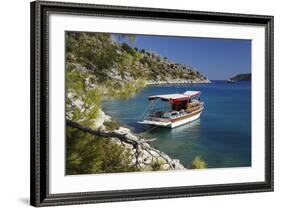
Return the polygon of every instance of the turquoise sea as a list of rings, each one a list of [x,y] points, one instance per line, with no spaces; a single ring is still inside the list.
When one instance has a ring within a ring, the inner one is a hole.
[[[209,84],[188,84],[166,85],[158,85],[146,87],[132,97],[127,100],[117,99],[108,99],[103,101],[102,107],[105,112],[117,120],[124,126],[128,127],[135,133],[144,135],[148,138],[158,138],[151,145],[167,154],[173,158],[179,159],[184,166],[189,167],[196,156],[199,156],[207,162],[209,168],[242,167],[251,166],[251,81],[242,81],[232,84],[225,81],[213,81]],[[201,100],[205,102],[205,108],[199,120],[173,129],[160,127],[154,128],[136,123],[138,122],[149,105],[148,96],[157,94],[182,93],[188,90],[196,90],[201,91]]]

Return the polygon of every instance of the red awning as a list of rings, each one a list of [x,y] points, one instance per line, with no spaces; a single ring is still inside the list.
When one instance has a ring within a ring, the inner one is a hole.
[[[149,98],[147,99],[152,100],[159,99],[167,101],[177,102],[187,100],[192,97],[197,96],[201,95],[200,94],[200,91],[186,91],[185,93],[179,94],[169,94],[157,95],[149,96]]]

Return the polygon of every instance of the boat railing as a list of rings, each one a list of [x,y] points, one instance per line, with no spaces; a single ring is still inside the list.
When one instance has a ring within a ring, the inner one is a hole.
[[[168,118],[163,118],[157,117],[149,116],[145,119],[147,120],[161,122],[168,122],[172,119]]]
[[[163,117],[163,113],[167,112],[172,111],[171,107],[167,106],[163,107],[155,108],[149,110],[148,113],[146,113],[142,120],[146,120],[144,119],[151,120],[166,121],[170,119],[180,117],[193,112],[199,110],[204,106],[204,102],[198,102],[197,104],[192,107],[189,108],[185,110],[178,111],[178,114],[176,115],[171,116],[171,118],[167,118]]]
[[[149,113],[164,112],[170,111],[171,109],[171,107],[167,106],[164,107],[156,108],[150,110]]]
[[[167,118],[163,118],[162,116],[164,112],[172,111],[170,110],[172,109],[168,106],[163,107],[156,108],[149,110],[149,111],[143,119],[143,120],[148,119],[146,120],[161,121],[166,121],[170,120]]]

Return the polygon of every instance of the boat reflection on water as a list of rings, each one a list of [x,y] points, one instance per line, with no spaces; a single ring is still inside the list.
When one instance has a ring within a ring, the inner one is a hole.
[[[160,127],[158,127],[145,134],[145,138],[152,139],[156,138],[156,140],[152,141],[151,144],[153,147],[157,148],[161,151],[165,152],[167,154],[172,158],[179,159],[182,164],[186,167],[190,166],[191,163],[195,156],[203,154],[198,154],[198,149],[199,145],[202,141],[201,140],[202,135],[201,129],[202,131],[202,125],[200,119],[198,119],[193,122],[172,129]]]
[[[153,127],[142,134],[142,135],[152,137],[157,138],[157,140],[163,140],[166,138],[168,138],[172,140],[182,139],[182,135],[186,135],[185,138],[186,139],[192,139],[192,140],[201,138],[200,137],[200,118],[190,123],[180,126],[176,128],[171,129],[159,127],[153,128]]]
[[[173,133],[177,134],[181,131],[190,132],[194,133],[197,132],[199,133],[200,131],[200,118],[190,123],[188,123],[184,125],[182,125],[176,128],[170,130],[173,135]]]

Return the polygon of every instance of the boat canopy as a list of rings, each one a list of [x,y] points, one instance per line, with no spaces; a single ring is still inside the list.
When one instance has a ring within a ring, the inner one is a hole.
[[[149,96],[149,98],[147,99],[151,100],[160,99],[166,101],[182,101],[187,100],[192,97],[198,96],[200,95],[200,91],[186,91],[185,93],[177,94],[167,94],[157,95]]]

